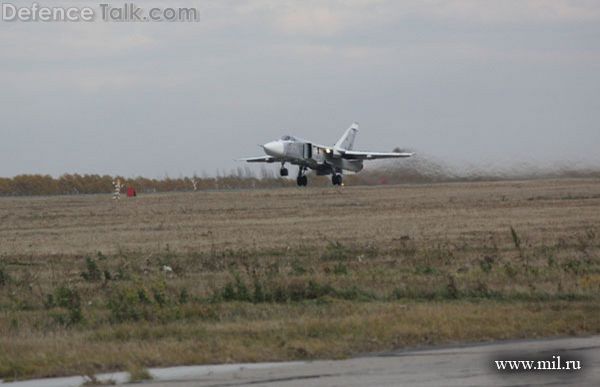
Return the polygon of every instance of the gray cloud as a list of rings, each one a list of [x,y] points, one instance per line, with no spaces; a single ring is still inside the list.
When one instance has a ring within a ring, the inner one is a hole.
[[[362,129],[357,142],[358,147],[388,150],[395,146],[410,147],[453,164],[575,163],[579,165],[597,165],[600,140],[600,38],[600,7],[596,1],[435,1],[407,2],[385,1],[254,1],[148,2],[154,6],[195,5],[201,9],[200,23],[0,23],[0,114],[1,118],[0,175],[9,176],[20,173],[44,173],[85,172],[154,176],[188,174],[235,168],[234,158],[261,154],[256,145],[287,132],[331,144],[354,119],[360,121]]]

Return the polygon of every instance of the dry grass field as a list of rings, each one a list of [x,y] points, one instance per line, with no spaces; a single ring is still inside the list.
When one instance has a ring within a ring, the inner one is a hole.
[[[346,357],[357,353],[439,343],[600,333],[600,181],[596,179],[553,180],[370,187],[316,188],[156,194],[113,202],[108,195],[19,198],[0,198],[0,380],[179,364]]]

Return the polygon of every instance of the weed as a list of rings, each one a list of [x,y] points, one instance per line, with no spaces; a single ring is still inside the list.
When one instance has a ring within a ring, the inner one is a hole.
[[[478,296],[484,298],[489,298],[491,294],[486,283],[480,280],[478,280],[475,289],[477,297]]]
[[[406,294],[405,289],[401,288],[402,287],[398,287],[393,289],[392,293],[390,298],[393,300],[397,300],[405,298]]]
[[[370,301],[378,299],[375,295],[362,289],[355,285],[347,289],[336,290],[334,295],[338,298],[347,300],[360,301]]]
[[[326,247],[325,252],[321,255],[321,259],[325,261],[343,261],[349,259],[349,252],[347,248],[337,241],[332,242],[330,241]]]
[[[292,274],[297,275],[302,275],[306,273],[307,271],[303,265],[301,264],[300,260],[296,258],[297,259],[292,260],[291,263]]]
[[[235,275],[235,285],[236,299],[240,301],[250,301],[251,299],[248,289],[245,284],[241,279],[239,275]]]
[[[370,242],[370,243],[365,244],[367,245],[362,249],[363,251],[363,255],[367,257],[372,259],[375,258],[379,255],[379,249],[375,243]]]
[[[446,286],[446,289],[448,298],[453,299],[457,299],[459,296],[459,291],[457,286],[455,277],[449,274],[448,278],[448,282]]]
[[[336,264],[333,269],[333,273],[337,275],[347,275],[348,273],[348,269],[346,265],[344,263],[340,262]]]
[[[415,272],[416,274],[427,275],[434,275],[438,274],[438,270],[435,268],[429,265],[424,266],[422,265],[417,265],[415,268]]]
[[[577,275],[586,273],[587,271],[584,264],[582,260],[576,259],[569,259],[562,265],[563,271],[569,273],[569,272]]]
[[[152,321],[155,317],[155,313],[156,308],[148,293],[147,289],[139,285],[135,285],[121,288],[114,289],[107,302],[107,307],[110,312],[110,318],[113,323],[121,323],[127,321],[136,321],[143,320]]]
[[[185,304],[189,302],[190,298],[189,294],[186,288],[182,288],[179,293],[179,295],[178,300],[180,304]]]
[[[594,229],[589,228],[589,229],[586,230],[586,237],[591,241],[592,241],[596,239],[596,233]]]
[[[138,364],[132,364],[127,367],[127,371],[129,374],[129,382],[131,383],[145,381],[152,380],[153,378],[148,369]]]
[[[81,309],[81,298],[78,291],[73,288],[65,286],[61,286],[56,288],[53,295],[48,295],[45,302],[47,308],[58,307],[67,309],[68,314],[57,313],[51,314],[55,321],[62,325],[70,326],[82,322],[84,318]]]
[[[273,279],[268,282],[261,281],[257,278],[254,279],[253,286],[253,291],[249,292],[248,288],[244,281],[237,275],[234,280],[226,283],[222,289],[214,291],[213,302],[224,301],[237,301],[258,303],[267,302],[283,303],[286,302],[298,302],[319,299],[326,296],[334,297],[344,299],[374,299],[371,295],[355,286],[348,289],[337,290],[331,285],[326,283],[322,283],[313,279],[288,279],[286,282],[281,279]]]
[[[246,285],[238,273],[234,273],[234,282],[227,282],[221,291],[216,294],[216,298],[225,301],[244,301],[248,302],[252,300],[250,293]],[[255,283],[255,290],[256,288],[256,281]]]
[[[86,257],[86,270],[81,273],[81,277],[87,281],[92,282],[99,281],[102,279],[103,273],[99,268],[95,260],[90,257]]]
[[[483,272],[488,273],[491,271],[496,260],[497,259],[493,256],[485,256],[484,258],[479,261],[480,267]]]
[[[10,280],[10,278],[5,266],[4,265],[4,264],[0,262],[0,287],[2,287],[8,284]]]
[[[124,265],[123,265],[118,268],[116,273],[113,278],[114,280],[125,281],[131,280],[131,276],[129,272]]]
[[[517,275],[518,274],[518,270],[509,262],[506,262],[504,265],[504,271],[507,277],[511,278],[509,279],[514,279]]]
[[[395,253],[400,256],[404,256],[411,257],[415,256],[417,252],[417,247],[415,242],[408,235],[404,235],[398,238],[394,238],[393,241],[400,241],[400,247],[395,250]]]
[[[252,300],[255,303],[265,302],[267,300],[266,296],[264,292],[262,283],[257,279],[255,279],[254,282],[254,290]]]
[[[510,225],[510,229],[512,240],[514,245],[517,250],[521,251],[521,244],[522,242],[516,230],[511,226]]]

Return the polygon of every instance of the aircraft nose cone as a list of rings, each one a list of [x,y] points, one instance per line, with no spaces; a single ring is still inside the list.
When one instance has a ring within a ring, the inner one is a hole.
[[[263,147],[265,151],[268,155],[275,156],[282,156],[284,153],[284,144],[278,141],[273,141],[263,145]]]

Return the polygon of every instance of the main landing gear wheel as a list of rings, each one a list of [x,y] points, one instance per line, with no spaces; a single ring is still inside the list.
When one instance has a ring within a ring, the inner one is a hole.
[[[283,167],[280,170],[280,176],[284,177],[287,176],[288,176],[289,172],[287,168]]]
[[[306,168],[307,167],[300,167],[298,171],[297,181],[297,185],[300,186],[307,186],[308,180],[306,174],[305,176]]]
[[[297,185],[300,186],[307,186],[308,180],[306,175],[302,175],[297,177]]]
[[[341,186],[342,184],[342,179],[343,179],[341,174],[333,174],[332,177],[332,184],[335,185]]]

